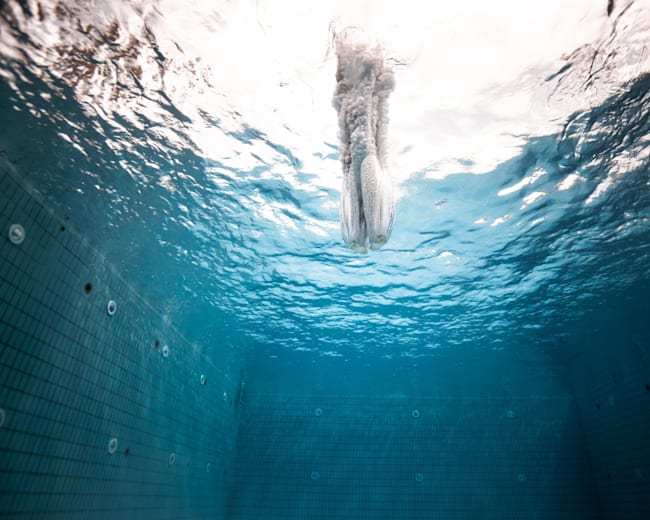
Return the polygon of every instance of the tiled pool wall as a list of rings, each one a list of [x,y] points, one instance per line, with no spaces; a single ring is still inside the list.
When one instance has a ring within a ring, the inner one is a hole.
[[[8,166],[0,168],[0,392],[0,518],[219,518],[223,513],[232,485],[232,461],[239,412],[231,397],[237,392],[237,381],[186,341],[157,311],[139,296],[80,235],[50,212]]]
[[[242,520],[265,518],[282,519],[469,519],[600,519],[596,490],[574,403],[570,398],[410,397],[247,395],[243,408],[236,463],[236,483],[227,518]]]
[[[641,284],[605,298],[596,310],[584,319],[577,323],[564,348],[572,352],[570,374],[588,447],[604,518],[616,520],[638,520],[650,518],[650,319],[650,286]]]
[[[314,518],[319,519],[375,518],[392,519],[601,519],[598,495],[583,431],[565,365],[535,346],[536,338],[531,336],[527,345],[513,344],[498,350],[487,348],[440,349],[427,358],[346,359],[324,356],[317,360],[303,353],[284,353],[276,359],[249,357],[247,383],[238,442],[234,493],[228,509],[231,520],[246,520],[265,517],[280,519]]]

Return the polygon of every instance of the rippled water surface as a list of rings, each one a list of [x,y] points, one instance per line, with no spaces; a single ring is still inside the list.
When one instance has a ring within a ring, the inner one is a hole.
[[[46,0],[2,3],[0,32],[0,145],[3,161],[22,174],[61,216],[96,245],[129,281],[196,342],[263,343],[270,356],[285,349],[313,350],[317,355],[354,357],[360,352],[384,357],[425,356],[460,345],[486,349],[510,348],[541,331],[548,340],[610,291],[647,280],[650,273],[650,9],[648,1],[548,2],[543,6],[517,2],[471,3],[436,10],[423,2],[288,2],[279,7],[273,2],[76,2]],[[393,237],[381,250],[362,256],[346,248],[341,237],[338,208],[342,175],[339,162],[336,113],[330,104],[335,82],[334,34],[351,25],[385,48],[395,72],[388,136],[397,203]]]

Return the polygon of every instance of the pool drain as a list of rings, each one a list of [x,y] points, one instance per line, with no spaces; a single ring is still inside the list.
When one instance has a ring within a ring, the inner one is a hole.
[[[423,475],[420,473],[416,473],[415,476],[415,481],[418,482],[422,482],[423,480]]]
[[[9,229],[8,236],[12,244],[19,245],[24,241],[26,234],[24,229],[22,225],[18,224],[12,224]]]
[[[311,480],[315,481],[319,479],[320,476],[319,473],[320,472],[314,471],[312,472],[311,473]]]
[[[420,416],[420,411],[416,409],[412,411],[412,417],[415,418],[419,418]]]
[[[170,350],[167,344],[162,347],[162,355],[165,359],[166,358],[169,356]]]
[[[176,456],[174,452],[173,452],[171,453],[170,454],[168,460],[169,466],[174,465]]]
[[[315,416],[319,417],[322,416],[323,412],[321,408],[316,408],[314,411]]]
[[[4,409],[0,408],[0,428],[2,428],[4,424],[6,418],[6,414]]]
[[[108,300],[106,310],[108,315],[111,316],[115,315],[117,306],[115,301],[113,300]]]

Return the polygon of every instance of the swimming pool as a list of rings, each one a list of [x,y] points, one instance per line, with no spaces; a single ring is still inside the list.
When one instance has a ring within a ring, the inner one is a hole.
[[[0,493],[0,515],[9,518],[189,518],[282,519],[644,518],[650,515],[650,349],[649,306],[650,183],[648,2],[551,2],[538,12],[507,0],[495,7],[467,2],[434,10],[426,4],[315,2],[284,5],[167,2],[9,2],[0,7]],[[338,212],[342,188],[341,135],[332,99],[336,83],[333,40],[350,25],[381,44],[395,80],[386,132],[395,198],[393,232],[382,248],[362,255],[345,246]]]

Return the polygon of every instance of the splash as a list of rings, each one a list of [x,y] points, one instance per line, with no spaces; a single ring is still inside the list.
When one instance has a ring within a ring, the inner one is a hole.
[[[354,41],[348,34],[344,33],[336,38],[336,51],[338,60],[336,76],[337,82],[332,103],[338,113],[341,161],[343,169],[343,183],[341,193],[340,214],[343,239],[352,250],[364,254],[370,249],[377,250],[386,244],[391,234],[394,217],[394,202],[392,181],[386,159],[386,135],[388,123],[388,99],[394,88],[394,78],[392,70],[385,61],[384,54],[380,46],[371,47],[364,43]]]

